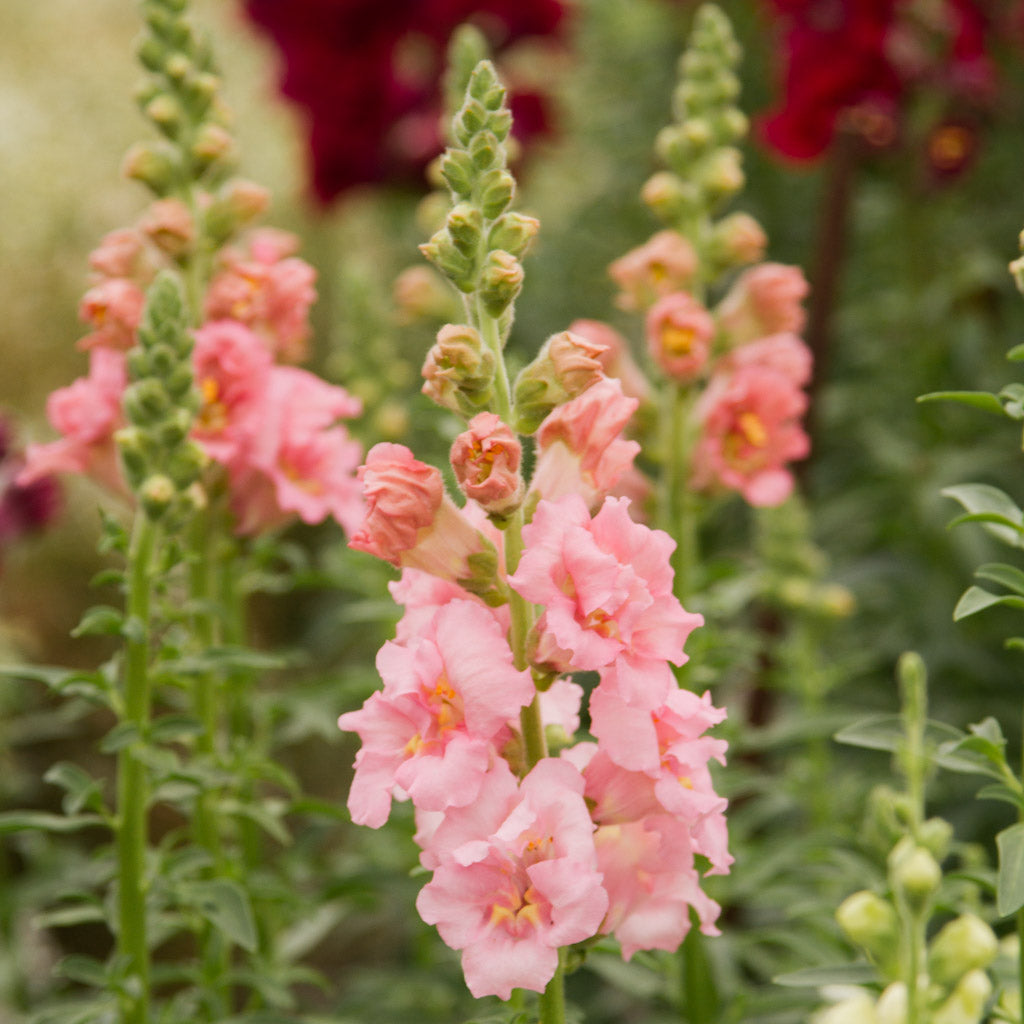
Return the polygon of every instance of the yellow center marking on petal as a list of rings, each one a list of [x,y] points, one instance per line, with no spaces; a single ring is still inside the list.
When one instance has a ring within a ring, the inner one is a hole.
[[[737,423],[739,432],[746,441],[755,447],[764,447],[768,440],[768,433],[761,419],[754,412],[746,411],[739,415]]]
[[[662,328],[661,339],[663,351],[669,356],[678,357],[688,355],[692,352],[694,342],[696,338],[696,331],[690,327],[681,327],[674,324],[667,324]]]
[[[676,779],[683,787],[689,790],[693,790],[694,786],[692,780],[687,776],[680,776]]]
[[[583,623],[583,627],[593,631],[606,638],[620,639],[620,633],[618,623],[602,609],[596,609],[587,615]]]

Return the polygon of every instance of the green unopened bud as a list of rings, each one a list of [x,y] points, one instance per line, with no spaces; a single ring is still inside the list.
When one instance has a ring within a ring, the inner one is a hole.
[[[148,71],[159,72],[163,70],[167,56],[167,48],[159,39],[147,35],[138,46],[137,55],[140,62]]]
[[[179,407],[172,410],[170,414],[157,426],[156,439],[159,444],[168,449],[173,449],[180,445],[188,435],[193,425],[193,415],[189,409]],[[176,483],[179,483],[178,477],[173,475]]]
[[[232,154],[234,146],[234,141],[230,133],[220,125],[207,122],[199,131],[191,148],[191,154],[197,165],[197,170],[202,171],[217,163],[226,162]]]
[[[473,258],[462,253],[456,246],[447,229],[443,228],[434,234],[428,242],[419,246],[420,252],[463,292],[472,292],[476,286],[475,262]]]
[[[479,295],[488,314],[493,317],[499,317],[504,313],[518,295],[522,287],[524,276],[523,268],[515,256],[502,250],[496,250],[489,253],[480,275],[479,286]]]
[[[457,249],[466,257],[471,260],[475,255],[481,242],[483,225],[483,218],[479,209],[467,203],[459,203],[449,212],[446,223],[448,234]]]
[[[1018,290],[1024,293],[1024,255],[1008,263],[1009,270],[1015,281]]]
[[[980,1024],[985,1005],[992,991],[992,983],[984,971],[977,969],[964,974],[951,995],[935,1012],[932,1018],[932,1024]]]
[[[509,252],[519,259],[524,255],[532,241],[539,232],[540,223],[537,219],[514,212],[509,212],[500,216],[492,226],[487,239],[489,249],[500,249]]]
[[[124,393],[123,406],[127,420],[137,426],[145,427],[155,425],[166,416],[171,407],[168,395],[160,382],[155,379],[146,377],[129,386]]]
[[[486,130],[474,135],[468,144],[468,154],[477,172],[484,171],[494,168],[495,164],[499,162],[501,155],[501,144],[493,132]]]
[[[734,194],[742,188],[745,178],[742,168],[742,159],[739,150],[732,147],[723,147],[712,154],[700,171],[700,184],[713,200],[725,198]]]
[[[231,238],[234,234],[260,216],[269,207],[270,195],[266,189],[248,180],[233,178],[222,187],[214,200],[205,210],[203,216],[204,231],[208,238],[219,245]]]
[[[899,931],[896,912],[892,904],[871,891],[865,890],[850,895],[837,909],[835,916],[840,927],[848,938],[867,952],[877,961],[886,961],[897,949]]]
[[[164,474],[154,474],[144,481],[138,492],[141,506],[149,517],[154,520],[161,518],[169,509],[177,494],[177,490],[172,480]]]
[[[126,154],[122,166],[122,173],[128,178],[142,182],[158,196],[164,196],[172,189],[179,176],[177,159],[174,151],[160,143],[140,143],[132,146]]]
[[[759,262],[763,259],[767,243],[766,233],[759,223],[748,214],[737,212],[724,217],[714,225],[709,243],[709,256],[715,264],[723,269],[745,266]]]
[[[477,172],[476,168],[468,153],[462,150],[453,150],[449,149],[442,158],[440,164],[440,174],[451,191],[456,197],[465,199],[471,195]]]
[[[167,474],[179,490],[185,490],[197,481],[209,463],[209,458],[203,449],[195,442],[189,441],[185,443],[179,443],[167,464]]]
[[[453,129],[454,137],[460,145],[467,146],[475,135],[484,129],[487,123],[488,117],[487,110],[476,100],[469,97],[456,116]]]
[[[936,859],[928,849],[918,845],[909,837],[905,837],[896,844],[888,859],[890,876],[894,887],[905,895],[908,901],[915,906],[922,906],[937,890],[942,880],[942,871]]]
[[[507,170],[501,169],[493,169],[482,176],[479,186],[480,206],[484,217],[489,220],[493,220],[499,217],[511,202],[515,191],[515,180]]]
[[[700,193],[693,183],[683,179],[673,172],[663,171],[653,174],[641,188],[641,198],[650,209],[665,222],[673,223],[694,209],[700,201]]]
[[[877,1019],[874,1012],[874,1000],[865,992],[861,991],[853,994],[832,1005],[812,1017],[813,1024],[877,1024]]]
[[[930,945],[928,956],[929,975],[936,982],[946,987],[953,986],[966,972],[985,968],[994,961],[999,951],[998,939],[990,927],[975,914],[964,914],[944,926]]]
[[[193,66],[191,61],[184,53],[176,52],[169,56],[164,65],[164,70],[168,77],[179,83],[183,82],[192,70]]]
[[[130,487],[135,490],[148,471],[152,446],[144,432],[140,428],[129,426],[115,432],[114,438],[118,448],[125,474]]]
[[[159,94],[146,105],[144,112],[165,134],[172,138],[176,138],[183,120],[183,114],[180,104],[171,96],[167,94]]]
[[[953,826],[947,821],[941,818],[933,817],[922,823],[918,835],[919,842],[930,851],[935,858],[940,862],[947,856],[953,836]]]

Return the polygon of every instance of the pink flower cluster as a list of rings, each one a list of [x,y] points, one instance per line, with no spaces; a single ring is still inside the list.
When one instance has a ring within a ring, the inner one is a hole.
[[[669,379],[700,390],[694,413],[696,442],[691,485],[700,490],[736,490],[753,506],[774,506],[786,500],[794,484],[788,464],[809,454],[809,441],[800,423],[808,405],[804,389],[811,379],[812,355],[799,335],[806,321],[802,305],[809,288],[799,268],[762,261],[742,271],[715,307],[707,308],[690,290],[698,272],[698,259],[689,240],[677,232],[665,229],[611,265],[610,274],[621,289],[617,301],[622,308],[644,312],[647,350],[653,364]],[[612,350],[627,351],[626,340],[608,341],[612,328],[586,320],[572,327],[595,339],[602,337]],[[624,379],[636,380],[636,367],[620,355]],[[644,398],[640,385],[633,385],[634,393]]]
[[[402,567],[391,593],[404,608],[395,639],[385,644],[376,661],[384,688],[338,722],[361,739],[349,801],[353,821],[377,828],[387,820],[394,799],[414,803],[422,865],[433,874],[416,901],[419,912],[461,956],[467,984],[473,995],[508,998],[515,987],[542,992],[557,970],[559,948],[602,935],[616,936],[627,958],[640,949],[675,950],[689,929],[692,908],[703,932],[714,934],[719,907],[701,890],[701,875],[729,870],[724,800],[714,792],[708,762],[724,761],[725,743],[706,734],[725,717],[708,698],[679,689],[670,666],[685,663],[684,643],[703,618],[684,610],[673,591],[672,538],[630,519],[628,498],[611,495],[632,467],[638,446],[621,435],[638,401],[625,396],[619,382],[599,374],[590,386],[552,411],[536,432],[535,472],[528,486],[521,477],[521,441],[499,417],[487,411],[476,415],[451,449],[454,473],[467,497],[461,507],[445,493],[441,473],[398,444],[376,445],[361,471],[367,517],[349,544]],[[539,709],[552,752],[530,763],[523,717]],[[497,526],[520,501],[526,520],[510,572],[511,543]],[[578,737],[584,692],[572,673],[594,672],[598,681],[589,698],[591,736]],[[540,612],[526,637],[511,629],[514,603]]]
[[[251,231],[239,245],[222,248],[203,302],[204,322],[194,331],[193,365],[201,406],[192,434],[225,475],[238,531],[250,535],[297,518],[313,524],[332,516],[351,532],[362,520],[362,501],[354,473],[363,455],[340,421],[360,415],[362,405],[346,391],[290,364],[304,357],[309,328],[308,312],[315,298],[315,270],[294,255],[298,240],[285,232],[263,229]],[[20,480],[25,484],[56,472],[84,473],[115,492],[124,492],[113,435],[125,423],[120,403],[127,384],[126,353],[135,343],[147,287],[157,271],[196,244],[196,228],[187,205],[173,198],[154,201],[135,227],[110,233],[89,257],[94,279],[80,306],[80,317],[92,329],[78,344],[89,353],[89,373],[48,397],[47,414],[60,439],[29,446]]]

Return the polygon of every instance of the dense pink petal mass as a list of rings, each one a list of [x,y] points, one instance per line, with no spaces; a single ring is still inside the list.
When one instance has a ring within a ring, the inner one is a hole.
[[[362,742],[348,804],[355,822],[378,828],[389,817],[392,793],[407,797],[424,810],[442,810],[476,801],[484,776],[496,754],[495,745],[508,734],[508,724],[533,697],[534,689],[529,673],[517,671],[500,625],[483,605],[463,600],[452,600],[438,611],[419,636],[411,637],[406,644],[386,643],[376,662],[384,683],[383,691],[373,694],[360,710],[341,715],[340,728],[359,733]]]

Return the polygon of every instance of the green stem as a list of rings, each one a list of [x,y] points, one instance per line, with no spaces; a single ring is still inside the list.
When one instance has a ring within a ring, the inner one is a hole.
[[[559,959],[558,966],[554,975],[541,995],[539,1001],[540,1013],[539,1024],[565,1024],[564,966],[563,957],[563,951],[559,949]]]
[[[146,904],[145,858],[147,845],[148,772],[138,753],[150,721],[151,707],[151,687],[149,675],[149,647],[151,588],[159,529],[141,510],[135,520],[129,553],[127,607],[128,625],[125,660],[123,722],[136,727],[141,739],[119,751],[117,771],[118,813],[117,841],[118,883],[118,952],[126,964],[126,974],[135,981],[122,997],[123,1024],[148,1024],[150,992]]]

